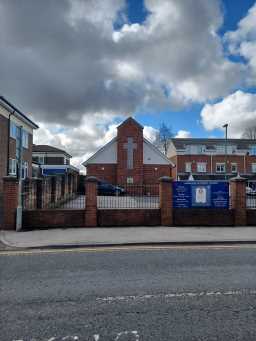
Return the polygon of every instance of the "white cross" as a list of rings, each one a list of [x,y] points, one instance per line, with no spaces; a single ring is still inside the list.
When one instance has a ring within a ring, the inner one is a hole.
[[[136,143],[133,143],[133,139],[132,137],[128,137],[127,141],[128,142],[124,144],[124,149],[128,150],[127,151],[127,168],[129,169],[133,169],[133,151],[138,148]]]

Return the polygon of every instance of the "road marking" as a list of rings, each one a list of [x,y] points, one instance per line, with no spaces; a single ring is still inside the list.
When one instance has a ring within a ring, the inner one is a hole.
[[[184,297],[192,297],[223,296],[229,296],[252,295],[256,295],[256,290],[249,290],[243,289],[245,290],[236,290],[222,291],[190,292],[179,292],[175,293],[159,294],[134,295],[124,296],[116,296],[100,297],[96,298],[97,301],[110,303],[113,302],[144,300],[153,299],[168,299]]]
[[[252,249],[256,248],[256,245],[250,244],[234,244],[212,245],[184,245],[166,245],[162,246],[158,245],[142,246],[137,246],[131,245],[126,246],[104,247],[98,246],[93,248],[91,247],[71,248],[53,249],[36,249],[30,250],[0,251],[0,256],[17,256],[24,255],[47,254],[72,253],[96,253],[128,251],[140,251],[177,250],[193,250],[216,249],[214,250],[223,249]]]

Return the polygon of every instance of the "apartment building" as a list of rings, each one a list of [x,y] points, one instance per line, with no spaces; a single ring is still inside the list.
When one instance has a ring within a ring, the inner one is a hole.
[[[233,177],[239,173],[242,176],[250,180],[256,180],[256,140],[242,139],[227,139],[227,154],[226,151],[226,140],[222,138],[214,138],[210,139],[198,138],[172,138],[171,141],[168,152],[168,156],[175,165],[176,166],[173,170],[173,178],[181,180],[186,180],[192,175],[195,180],[222,180]]]
[[[18,161],[20,157],[20,152],[22,152],[22,177],[24,178],[32,176],[32,154],[33,134],[33,130],[39,127],[32,121],[20,110],[9,101],[2,96],[0,96],[0,229],[2,224],[3,208],[3,176],[10,176],[17,177],[18,173]]]
[[[78,169],[70,164],[70,159],[73,157],[65,151],[55,147],[48,145],[33,145],[33,153],[32,151],[33,162],[40,165],[42,175],[46,176],[51,175],[69,173],[79,173],[79,169]]]

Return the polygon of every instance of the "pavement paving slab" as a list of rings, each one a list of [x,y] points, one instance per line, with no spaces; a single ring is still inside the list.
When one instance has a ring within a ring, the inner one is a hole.
[[[20,232],[12,231],[0,231],[0,239],[1,243],[8,247],[25,248],[75,246],[91,246],[114,245],[145,244],[178,243],[226,243],[239,242],[243,243],[247,242],[251,243],[256,241],[256,227],[138,227],[118,228],[114,227],[112,228],[78,228],[60,229],[36,230]]]

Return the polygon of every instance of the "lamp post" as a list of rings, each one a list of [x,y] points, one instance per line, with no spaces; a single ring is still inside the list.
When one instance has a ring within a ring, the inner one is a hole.
[[[227,123],[223,125],[223,128],[225,128],[225,180],[227,180],[227,133],[228,125]]]

